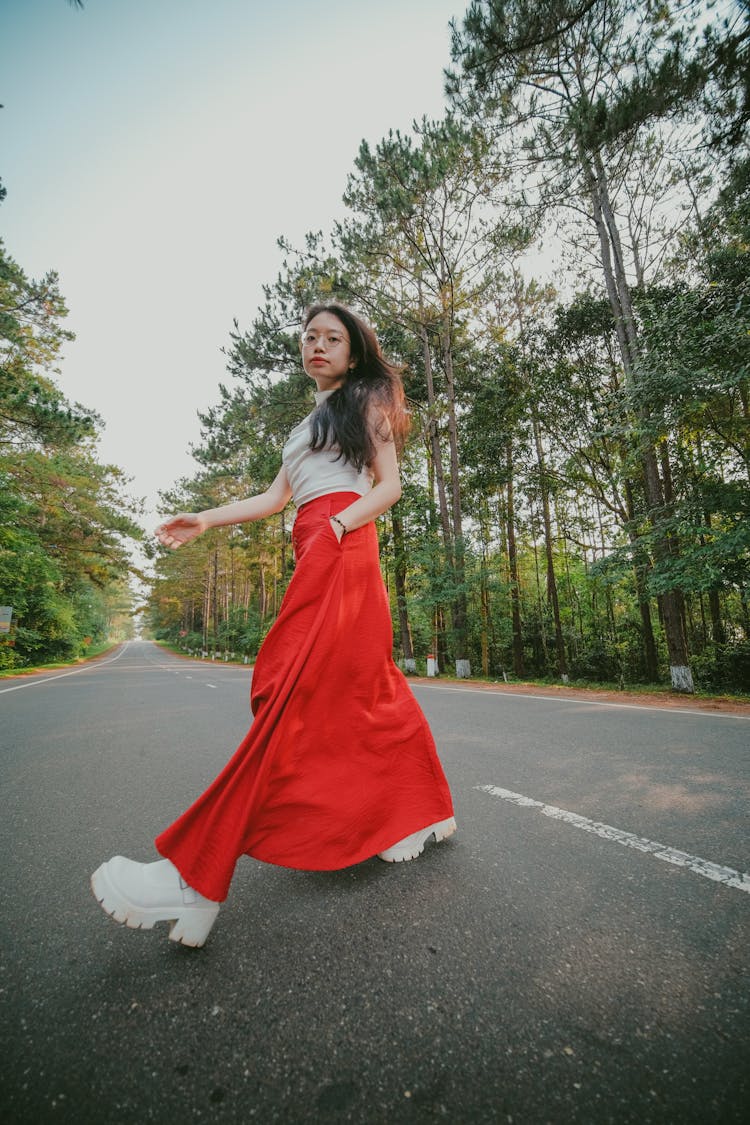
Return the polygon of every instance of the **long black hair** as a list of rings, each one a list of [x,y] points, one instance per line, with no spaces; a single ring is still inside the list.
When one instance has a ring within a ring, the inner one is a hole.
[[[341,456],[359,470],[372,462],[376,454],[376,441],[394,440],[398,450],[402,449],[409,426],[409,417],[406,409],[400,369],[385,359],[374,331],[363,319],[346,307],[335,301],[310,305],[303,318],[303,330],[319,314],[325,312],[337,317],[348,332],[352,365],[344,382],[314,410],[311,420],[311,450],[337,448]]]

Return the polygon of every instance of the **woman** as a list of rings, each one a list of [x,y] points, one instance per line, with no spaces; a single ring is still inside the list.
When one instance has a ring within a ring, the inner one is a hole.
[[[156,921],[171,921],[170,939],[201,947],[227,894],[237,858],[245,853],[263,861],[303,870],[337,870],[376,856],[393,863],[418,857],[431,836],[441,841],[455,830],[450,793],[425,719],[405,679],[393,663],[390,609],[379,566],[375,520],[398,500],[401,490],[396,452],[408,428],[400,375],[384,358],[372,329],[348,309],[335,303],[313,306],[305,316],[301,348],[304,370],[316,382],[316,409],[288,436],[278,476],[263,494],[197,514],[178,514],[155,530],[161,543],[175,550],[210,528],[255,520],[281,511],[292,497],[298,510],[292,534],[297,565],[277,618],[258,654],[251,685],[252,727],[229,763],[204,794],[154,842],[163,859],[146,865],[116,856],[92,875],[94,894],[108,914],[132,927],[151,928]]]

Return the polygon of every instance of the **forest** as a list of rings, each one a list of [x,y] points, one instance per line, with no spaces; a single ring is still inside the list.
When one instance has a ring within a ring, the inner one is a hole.
[[[197,474],[163,495],[165,510],[201,510],[265,488],[276,472],[285,435],[311,408],[311,393],[299,361],[298,330],[303,307],[319,297],[341,299],[367,315],[389,354],[403,364],[413,432],[403,458],[404,496],[380,525],[383,570],[393,609],[395,656],[406,670],[423,671],[429,654],[443,674],[670,685],[676,691],[750,689],[748,354],[750,350],[748,100],[748,4],[612,0],[474,2],[454,24],[445,119],[416,121],[408,135],[394,130],[374,146],[363,141],[345,188],[346,216],[331,232],[311,232],[297,248],[282,238],[283,265],[249,328],[236,327],[226,351],[228,375],[217,404],[203,415]],[[191,650],[253,655],[274,618],[293,566],[288,512],[273,521],[213,533],[188,549],[159,558],[148,614],[156,636]]]
[[[130,546],[144,534],[134,519],[133,502],[125,495],[126,479],[119,467],[100,464],[95,445],[103,423],[93,411],[67,401],[54,379],[64,344],[72,335],[63,325],[67,312],[54,271],[37,281],[28,278],[0,241],[0,601],[11,611],[7,630],[0,635],[0,671],[65,662],[100,651],[112,642],[129,638],[134,633]],[[6,193],[0,185],[0,201]]]
[[[361,144],[342,192],[346,215],[329,231],[311,231],[300,246],[280,237],[281,268],[246,326],[236,321],[225,348],[227,377],[212,408],[202,414],[196,473],[162,493],[163,511],[206,509],[265,489],[278,471],[284,437],[312,408],[312,387],[299,362],[299,326],[306,305],[328,297],[351,305],[373,323],[387,355],[402,365],[413,430],[402,459],[403,497],[378,523],[384,577],[393,608],[394,656],[407,672],[425,672],[428,654],[446,676],[668,686],[674,691],[750,691],[750,312],[749,5],[746,0],[474,0],[452,26],[445,115]],[[32,337],[6,320],[1,331],[15,360],[0,392],[23,444],[0,461],[10,544],[0,543],[0,587],[5,601],[27,597],[17,571],[18,593],[6,593],[7,560],[19,559],[40,578],[17,631],[28,630],[27,651],[52,620],[58,638],[91,636],[123,594],[122,536],[132,533],[112,469],[95,468],[86,451],[97,420],[70,408],[37,372],[48,357],[23,354]],[[289,510],[267,521],[209,533],[175,554],[157,550],[144,619],[151,636],[184,650],[252,659],[275,617],[293,569]],[[40,318],[32,347],[54,354],[60,298],[53,283],[23,308]],[[18,305],[25,282],[2,267]],[[87,481],[71,509],[71,480]]]

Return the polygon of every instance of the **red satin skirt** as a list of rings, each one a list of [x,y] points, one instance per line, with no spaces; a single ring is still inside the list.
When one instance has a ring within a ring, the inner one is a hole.
[[[303,870],[336,870],[366,860],[420,829],[453,815],[451,796],[427,722],[403,675],[393,662],[390,608],[379,565],[377,534],[372,522],[338,540],[328,519],[358,497],[351,493],[334,493],[302,505],[292,528],[296,567],[277,618],[258,653],[251,686],[252,726],[227,766],[197,801],[154,841],[160,854],[172,861],[192,888],[213,901],[225,900],[237,860],[243,853],[272,864]]]

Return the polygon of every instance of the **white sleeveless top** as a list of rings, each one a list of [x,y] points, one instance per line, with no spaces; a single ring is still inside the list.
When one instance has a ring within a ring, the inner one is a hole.
[[[366,467],[359,471],[342,457],[338,457],[338,451],[335,447],[313,451],[310,448],[311,433],[310,414],[292,430],[283,448],[282,459],[292,491],[293,502],[297,508],[314,499],[333,492],[354,492],[360,495],[366,494],[372,488],[372,476]],[[314,392],[316,406],[323,402],[336,388],[330,390]]]

